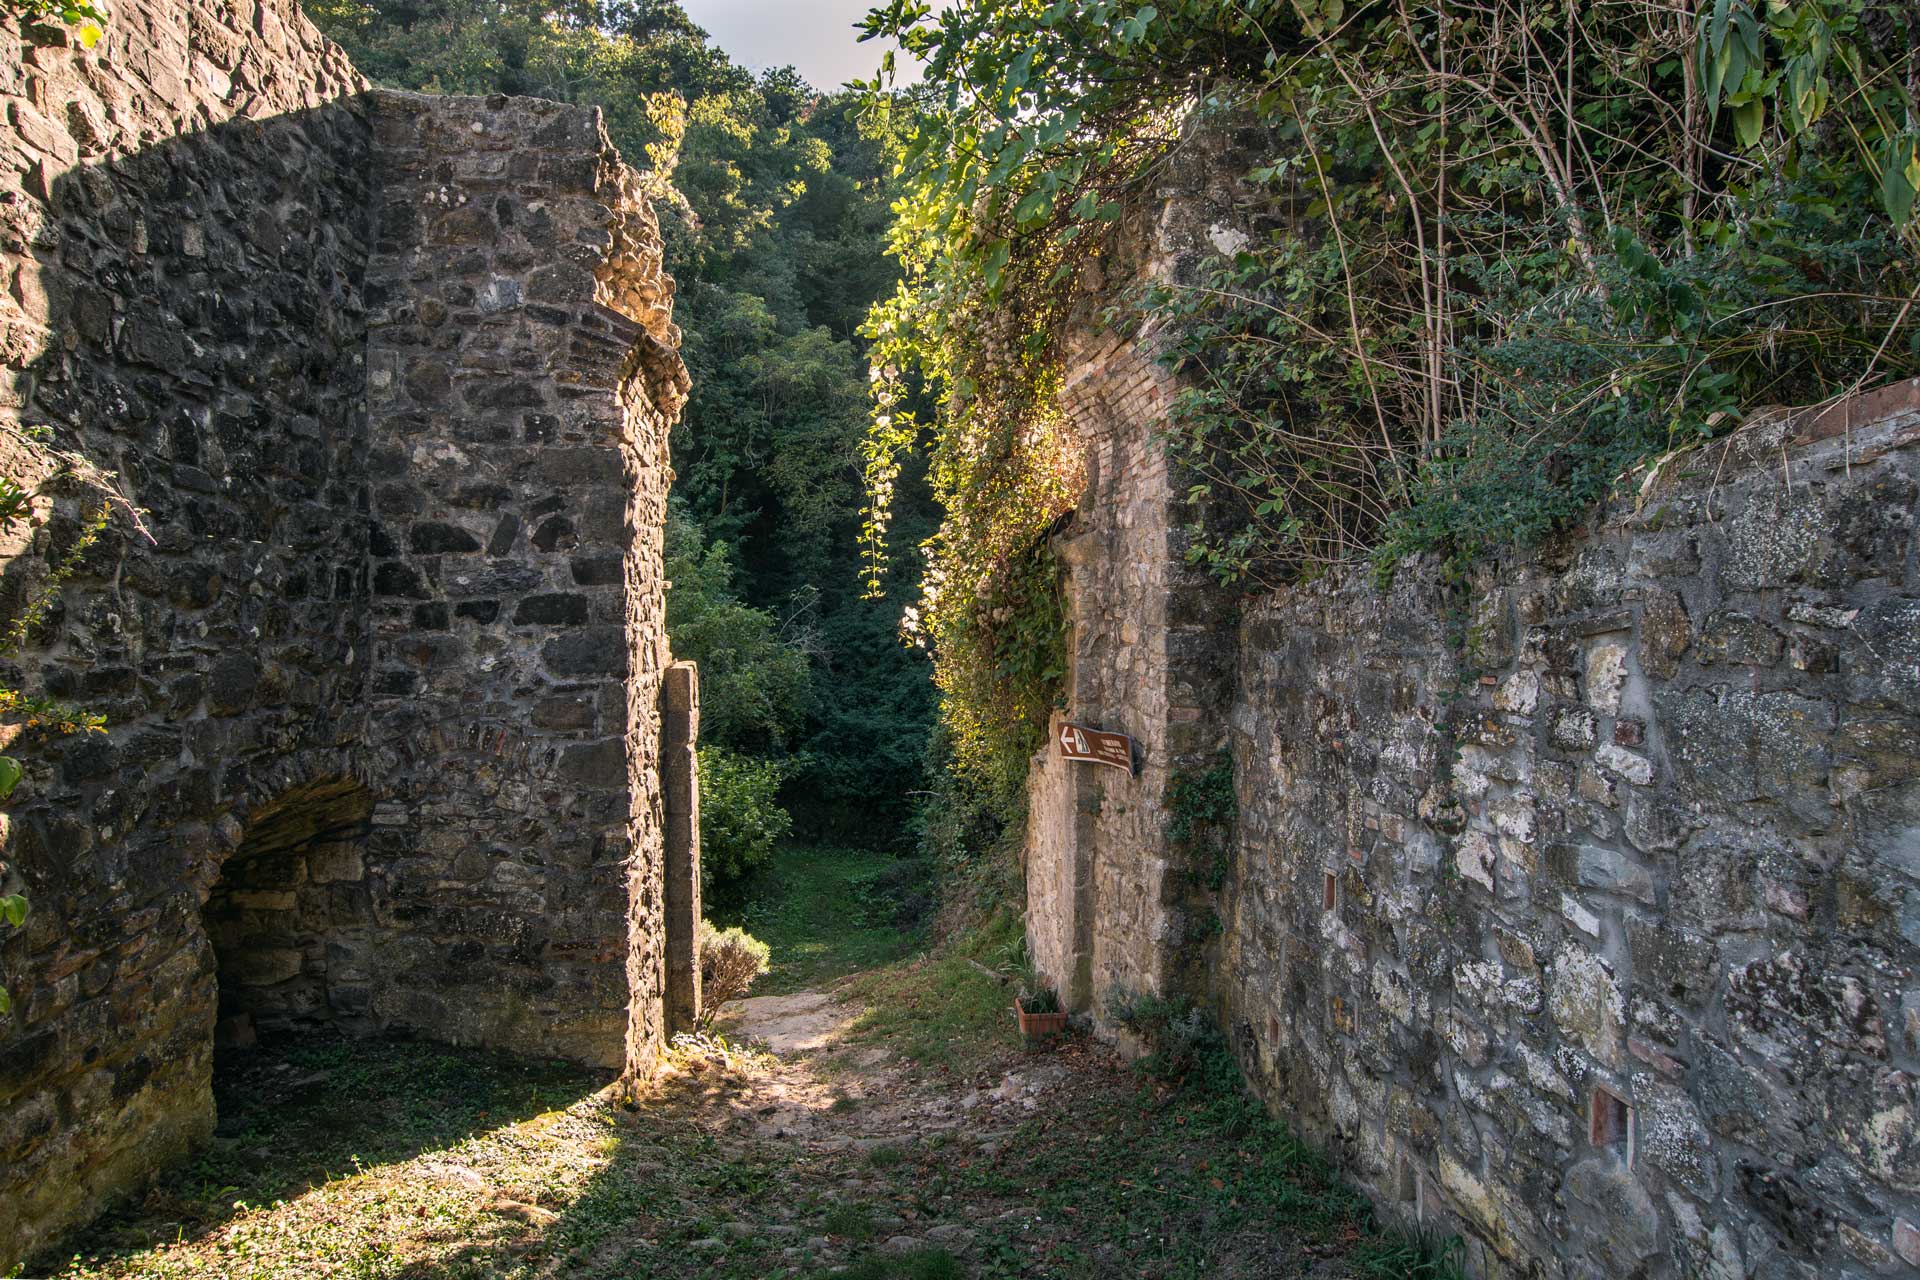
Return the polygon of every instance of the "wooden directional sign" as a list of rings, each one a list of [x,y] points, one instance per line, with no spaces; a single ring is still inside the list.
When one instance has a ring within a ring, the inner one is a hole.
[[[1133,771],[1133,744],[1131,738],[1123,734],[1100,731],[1084,726],[1069,723],[1063,724],[1056,742],[1060,756],[1066,760],[1109,765]]]

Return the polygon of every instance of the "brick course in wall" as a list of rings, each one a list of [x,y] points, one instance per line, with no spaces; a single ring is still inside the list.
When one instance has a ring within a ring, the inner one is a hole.
[[[1920,1259],[1920,668],[1920,384],[1908,383],[1806,419],[1773,419],[1631,478],[1620,499],[1550,545],[1488,561],[1462,590],[1414,563],[1384,592],[1358,569],[1234,607],[1183,569],[1181,531],[1193,517],[1153,438],[1173,387],[1152,365],[1151,339],[1081,339],[1066,396],[1090,455],[1088,497],[1063,538],[1074,624],[1071,718],[1135,734],[1146,750],[1139,777],[1036,759],[1027,850],[1029,939],[1039,967],[1106,1031],[1113,1000],[1139,990],[1194,996],[1218,1016],[1252,1084],[1280,1115],[1330,1150],[1389,1215],[1464,1237],[1474,1274],[1549,1277],[1852,1277],[1910,1274]],[[1234,766],[1238,816],[1223,884],[1208,893],[1167,831],[1168,779],[1211,762],[1223,742]],[[1155,224],[1152,270],[1177,272],[1217,206],[1183,196]]]
[[[0,976],[19,1002],[0,1030],[0,1273],[144,1181],[210,1133],[216,1021],[229,1042],[323,1020],[353,1032],[384,1028],[643,1071],[665,1034],[659,693],[665,654],[660,545],[667,482],[666,434],[687,393],[657,228],[640,188],[590,111],[520,99],[440,99],[372,92],[288,0],[119,0],[100,46],[83,51],[64,28],[0,26],[0,428],[6,475],[37,481],[54,464],[23,426],[120,479],[152,538],[118,517],[84,559],[36,641],[6,661],[8,683],[82,703],[108,717],[106,734],[12,744],[28,773],[4,814],[1,887],[33,902],[27,927],[0,936]],[[57,480],[32,527],[0,549],[0,600],[15,610],[66,552],[97,495]]]

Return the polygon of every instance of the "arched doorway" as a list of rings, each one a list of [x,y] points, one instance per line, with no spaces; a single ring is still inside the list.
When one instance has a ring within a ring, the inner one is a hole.
[[[372,911],[363,853],[373,799],[360,783],[344,777],[304,783],[251,812],[241,843],[227,860],[202,912],[215,957],[218,986],[216,1049],[251,1046],[257,1034],[331,1022],[351,1031],[367,1028],[371,1008],[370,974],[365,962]]]

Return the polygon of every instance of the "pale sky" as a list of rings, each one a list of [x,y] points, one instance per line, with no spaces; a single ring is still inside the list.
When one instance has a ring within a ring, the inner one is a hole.
[[[880,40],[860,44],[854,24],[864,17],[876,0],[681,0],[685,11],[735,60],[757,71],[790,64],[796,67],[818,89],[836,89],[850,78],[871,78],[886,47]],[[902,58],[900,69],[907,72],[912,60]]]

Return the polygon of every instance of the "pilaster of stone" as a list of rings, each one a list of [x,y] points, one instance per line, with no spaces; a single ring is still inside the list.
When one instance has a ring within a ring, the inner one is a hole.
[[[694,1029],[699,1017],[701,999],[698,954],[698,934],[702,911],[700,878],[699,793],[696,753],[700,712],[698,670],[693,662],[676,662],[667,668],[663,689],[661,773],[665,802],[665,865],[666,1031],[670,1034]]]

